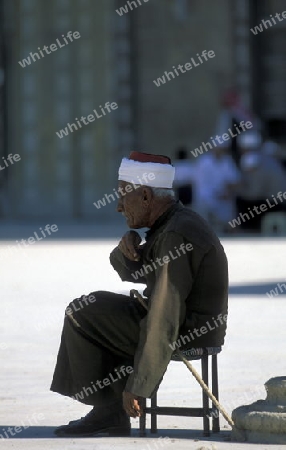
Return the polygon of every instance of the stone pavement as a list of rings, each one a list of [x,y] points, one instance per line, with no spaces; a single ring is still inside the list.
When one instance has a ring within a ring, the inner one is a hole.
[[[54,427],[84,415],[90,408],[72,400],[50,392],[49,388],[58,348],[65,306],[74,298],[98,290],[110,290],[124,293],[134,286],[130,283],[122,283],[109,264],[108,255],[117,242],[113,228],[97,228],[91,225],[68,227],[56,236],[49,236],[26,247],[24,251],[18,247],[15,239],[29,238],[42,224],[21,227],[4,225],[0,229],[0,263],[2,279],[1,288],[0,355],[1,360],[0,383],[0,435],[7,438],[0,440],[2,449],[95,450],[121,448],[157,450],[163,448],[204,450],[281,449],[285,446],[228,442],[230,426],[221,418],[222,432],[209,438],[202,438],[202,420],[198,418],[160,417],[158,437],[148,434],[147,438],[138,438],[138,420],[132,420],[133,431],[131,438],[118,438],[58,439],[53,436]],[[237,238],[223,240],[230,267],[230,292],[228,329],[226,343],[219,360],[220,401],[229,413],[237,406],[265,398],[264,384],[270,377],[285,375],[285,337],[286,290],[281,283],[286,282],[285,259],[286,239]],[[172,362],[169,367],[160,390],[160,404],[182,406],[188,404],[195,406],[200,404],[200,388],[182,363]],[[269,293],[271,289],[277,290],[272,299]],[[196,361],[193,366],[199,367]]]

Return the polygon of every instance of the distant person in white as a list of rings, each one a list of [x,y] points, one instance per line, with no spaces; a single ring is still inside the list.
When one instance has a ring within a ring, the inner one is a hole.
[[[227,224],[229,220],[234,217],[236,212],[235,203],[235,195],[239,185],[240,179],[240,174],[232,158],[228,153],[228,147],[226,141],[224,144],[212,149],[210,153],[200,156],[194,168],[194,198],[193,209],[201,215],[219,231],[227,230]]]
[[[258,207],[261,203],[265,203],[266,199],[272,199],[272,195],[276,195],[280,191],[284,192],[286,189],[286,175],[285,170],[279,160],[273,155],[269,151],[265,151],[265,146],[263,146],[261,136],[253,131],[240,136],[238,142],[241,155],[240,165],[242,173],[242,181],[237,204],[239,211],[243,213],[248,212],[248,208],[252,209],[255,205]],[[254,229],[260,231],[261,227],[261,222],[262,214],[253,219],[248,223],[243,223],[241,228]],[[281,211],[285,211],[286,208],[284,203],[279,204],[272,210],[266,211],[269,213]]]
[[[262,127],[261,122],[250,109],[246,107],[239,94],[235,88],[230,88],[225,91],[221,100],[221,109],[217,121],[215,129],[217,131],[214,133],[220,136],[229,131],[229,127],[233,131],[234,136],[230,142],[230,153],[238,168],[240,156],[237,146],[237,140],[236,125],[240,129],[239,125],[241,121],[250,121],[253,126],[253,130],[260,132]],[[240,128],[241,133],[245,131]]]

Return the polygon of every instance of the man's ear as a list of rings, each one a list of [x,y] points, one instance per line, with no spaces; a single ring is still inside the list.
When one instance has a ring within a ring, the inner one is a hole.
[[[153,197],[153,192],[151,188],[149,187],[145,187],[145,185],[142,189],[142,195],[143,201],[148,203],[148,205],[151,201]]]

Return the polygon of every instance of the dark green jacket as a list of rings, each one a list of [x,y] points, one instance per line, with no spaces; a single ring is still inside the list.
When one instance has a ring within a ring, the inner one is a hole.
[[[218,346],[224,344],[228,296],[228,273],[227,260],[222,245],[207,223],[197,214],[184,206],[179,202],[174,205],[160,217],[146,234],[146,243],[140,247],[141,259],[138,263],[128,260],[116,246],[110,256],[110,262],[123,281],[147,284],[144,294],[148,301],[149,312],[141,322],[140,338],[134,360],[134,371],[127,380],[126,390],[142,397],[150,397],[162,378],[175,349],[179,347],[184,348]]]

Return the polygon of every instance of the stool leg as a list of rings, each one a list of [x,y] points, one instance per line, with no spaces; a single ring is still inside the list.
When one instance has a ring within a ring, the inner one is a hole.
[[[153,434],[157,433],[157,416],[156,411],[152,411],[151,414],[151,433]],[[157,389],[156,391],[152,397],[151,400],[151,408],[156,408],[157,406]]]
[[[203,431],[204,436],[210,436],[210,428],[208,412],[209,408],[209,399],[207,395],[204,390],[202,390],[203,410],[204,415],[203,416],[203,423],[204,433]],[[201,361],[202,374],[202,378],[206,385],[208,386],[208,355],[203,355]]]
[[[218,383],[218,370],[217,359],[217,355],[212,355],[212,391],[217,400],[219,400]],[[212,430],[215,434],[216,433],[220,432],[219,415],[219,410],[214,406],[216,405],[212,404],[213,414],[214,414],[212,420]]]
[[[146,435],[146,411],[145,413],[146,407],[146,398],[142,398],[141,402],[142,414],[139,418],[139,423],[140,429],[139,433],[140,437],[145,437]]]

